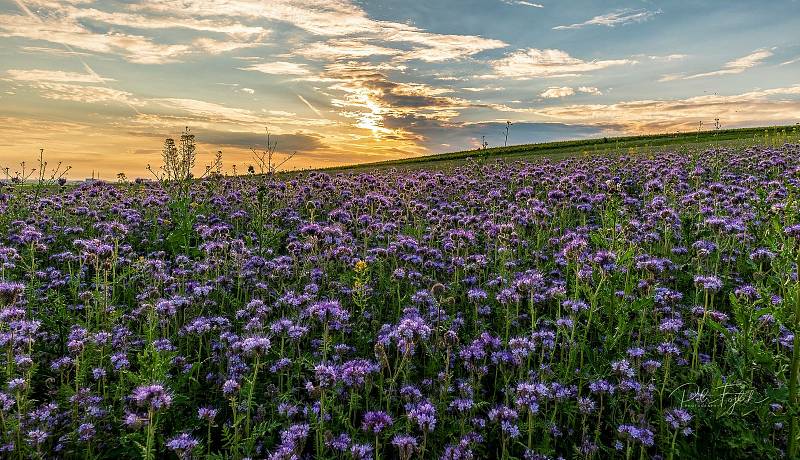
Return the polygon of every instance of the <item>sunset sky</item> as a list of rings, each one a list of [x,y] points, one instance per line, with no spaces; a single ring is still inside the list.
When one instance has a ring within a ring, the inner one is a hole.
[[[0,167],[34,159],[41,147],[51,160],[73,165],[72,179],[98,173],[109,179],[121,172],[146,178],[146,164],[159,165],[162,140],[189,125],[201,144],[198,164],[208,163],[213,152],[222,149],[227,170],[252,163],[249,147],[263,143],[265,126],[277,137],[279,152],[298,152],[289,167],[328,166],[475,148],[484,135],[491,146],[502,145],[505,121],[512,121],[509,144],[620,134],[694,130],[700,121],[710,127],[718,116],[724,127],[800,123],[800,2],[793,0],[768,2],[724,1],[405,0],[401,1],[296,0],[148,0],[0,0]]]

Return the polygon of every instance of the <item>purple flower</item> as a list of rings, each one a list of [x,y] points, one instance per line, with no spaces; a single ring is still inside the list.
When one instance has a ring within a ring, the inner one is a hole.
[[[677,408],[665,411],[664,419],[667,423],[673,430],[677,430],[685,428],[689,423],[692,419],[692,415],[687,411],[683,409]]]
[[[695,285],[709,291],[715,292],[720,290],[723,285],[722,281],[718,277],[711,275],[707,276],[701,275],[695,275],[694,280]]]
[[[239,343],[239,347],[245,355],[261,355],[266,353],[271,348],[271,342],[267,337],[257,336],[249,337],[244,339]]]
[[[632,425],[623,424],[618,427],[618,433],[622,436],[648,447],[654,445],[654,434],[649,428],[639,427]]]
[[[788,236],[792,237],[796,239],[800,239],[800,224],[797,224],[785,227],[784,228],[784,233]]]
[[[407,417],[413,422],[422,430],[432,432],[435,428],[437,420],[436,417],[436,409],[429,401],[424,401],[417,404],[407,407]]]
[[[338,452],[346,452],[349,448],[352,441],[350,437],[346,433],[342,433],[338,436],[330,439],[326,441],[326,446]]]
[[[520,431],[516,423],[519,414],[511,408],[503,405],[494,408],[489,411],[488,416],[490,420],[499,424],[503,433],[513,439],[520,436]]]
[[[585,415],[593,413],[595,411],[596,405],[594,401],[587,397],[579,397],[578,400],[578,406],[580,413]]]
[[[166,447],[175,452],[181,458],[188,458],[193,450],[199,445],[199,442],[187,433],[182,433],[166,442]]]
[[[339,369],[339,377],[344,384],[349,387],[359,387],[363,386],[370,375],[379,372],[380,368],[377,363],[364,359],[354,359],[343,363]]]
[[[372,411],[364,414],[362,422],[362,430],[376,434],[380,433],[393,424],[392,418],[387,413],[380,411]]]
[[[417,449],[418,445],[417,439],[411,435],[403,434],[398,434],[393,437],[391,443],[393,445],[398,449],[398,455],[401,460],[409,460]]]
[[[198,419],[203,420],[210,423],[214,420],[218,412],[216,409],[207,407],[202,407],[198,409]]]
[[[373,460],[373,447],[368,444],[353,444],[350,448],[350,454],[353,460]]]
[[[314,319],[325,324],[329,324],[332,329],[336,330],[341,328],[343,324],[349,320],[350,316],[349,312],[342,307],[338,301],[331,301],[327,300],[314,303],[305,309],[304,316]]]
[[[133,390],[131,397],[139,406],[148,407],[156,410],[169,408],[172,402],[172,396],[168,390],[161,384],[152,384],[148,385],[140,386]]]
[[[89,441],[95,436],[96,432],[94,424],[90,423],[83,423],[79,425],[77,432],[78,431],[79,440],[83,442]]]
[[[228,379],[223,384],[223,393],[229,396],[239,391],[241,385],[237,381],[233,379]]]

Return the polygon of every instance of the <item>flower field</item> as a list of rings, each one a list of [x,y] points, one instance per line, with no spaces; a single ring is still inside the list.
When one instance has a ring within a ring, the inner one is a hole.
[[[6,183],[0,191],[0,457],[7,458],[502,459],[777,458],[796,455],[800,326],[800,145],[758,147],[497,163],[469,163],[444,171],[430,170],[210,178],[180,183],[113,184],[98,182],[42,188]]]

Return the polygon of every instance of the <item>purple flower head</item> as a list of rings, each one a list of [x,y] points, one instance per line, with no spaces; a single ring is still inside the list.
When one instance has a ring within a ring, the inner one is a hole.
[[[131,398],[141,407],[148,407],[156,410],[169,408],[172,402],[172,395],[162,384],[151,384],[137,387],[132,391]]]
[[[340,435],[326,440],[326,446],[336,451],[341,453],[346,452],[349,448],[352,442],[350,436],[345,433],[341,433]]]
[[[30,445],[36,447],[41,445],[45,443],[50,434],[43,430],[39,429],[34,429],[36,430],[31,430],[27,432],[27,440]]]
[[[520,432],[519,427],[515,424],[519,416],[517,412],[508,406],[500,405],[490,410],[487,417],[492,421],[500,424],[501,429],[503,433],[511,438],[516,438],[520,436]]]
[[[410,459],[419,446],[416,438],[410,435],[404,434],[398,434],[393,437],[391,443],[394,446],[398,449],[398,455],[401,460],[406,460]]]
[[[305,309],[304,314],[305,317],[311,318],[324,324],[328,324],[332,329],[336,330],[340,329],[349,319],[350,315],[348,311],[344,309],[338,301],[333,301],[327,300],[314,303]]]
[[[683,321],[679,318],[664,318],[661,322],[658,329],[662,332],[666,332],[675,333],[679,331],[684,325]]]
[[[429,401],[423,401],[417,404],[407,407],[407,417],[413,422],[422,430],[432,432],[435,428],[437,422],[436,415],[436,409]]]
[[[707,276],[701,275],[695,275],[694,280],[695,285],[702,288],[702,289],[714,292],[718,291],[722,288],[723,284],[721,280],[717,277],[712,275]]]
[[[243,353],[248,356],[261,355],[265,354],[270,349],[271,345],[269,338],[261,336],[254,336],[252,337],[248,337],[242,340],[239,344],[239,346]]]
[[[379,372],[380,368],[377,363],[361,358],[344,362],[339,369],[339,377],[344,384],[349,387],[359,387],[363,386],[371,375]]]
[[[665,411],[664,419],[667,423],[673,430],[677,430],[685,428],[693,418],[691,414],[687,411],[683,409],[678,408]]]
[[[784,227],[784,232],[786,235],[796,239],[800,240],[800,224],[796,224],[790,226]]]
[[[200,443],[188,433],[182,433],[166,442],[166,447],[171,450],[176,452],[179,458],[187,458],[191,456],[191,453]]]
[[[90,423],[83,423],[79,425],[77,432],[80,441],[85,442],[89,441],[96,435],[96,430],[94,424]]]
[[[368,444],[353,444],[350,448],[350,455],[353,460],[373,460],[373,447]]]
[[[238,392],[240,388],[239,382],[233,379],[228,379],[223,384],[223,393],[229,396],[234,394]]]
[[[380,411],[372,411],[364,414],[361,427],[363,431],[376,434],[380,433],[393,424],[392,418],[384,412]]]
[[[202,407],[198,409],[198,413],[197,415],[198,419],[203,420],[210,423],[214,420],[218,412],[217,409],[212,408],[208,407]]]
[[[590,398],[586,397],[579,397],[578,400],[578,406],[580,413],[585,415],[593,413],[595,411],[596,405],[594,401]]]
[[[650,429],[643,427],[638,427],[633,425],[623,424],[618,427],[618,433],[623,437],[648,447],[652,446],[654,443],[654,433]]]
[[[23,291],[24,291],[25,287],[22,283],[5,281],[6,280],[0,280],[0,305],[8,305],[12,304]]]

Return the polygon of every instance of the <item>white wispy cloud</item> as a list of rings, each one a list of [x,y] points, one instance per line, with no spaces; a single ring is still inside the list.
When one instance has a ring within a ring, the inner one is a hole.
[[[739,74],[749,69],[759,65],[766,59],[773,56],[773,52],[766,49],[761,49],[747,55],[728,62],[719,70],[680,77],[685,80],[724,75]]]
[[[524,0],[501,0],[502,2],[503,3],[511,5],[519,5],[538,8],[544,8],[544,4],[536,3]]]
[[[37,82],[44,81],[48,82],[77,83],[101,83],[109,81],[114,81],[114,79],[100,76],[96,74],[71,72],[56,70],[28,69],[11,69],[5,72],[9,78],[16,81]]]
[[[553,86],[539,94],[541,97],[550,99],[557,98],[561,98],[574,95],[578,92],[591,95],[602,95],[602,92],[596,87],[581,86],[577,88],[574,88],[566,86]]]
[[[294,51],[294,54],[310,59],[332,60],[365,58],[375,56],[395,56],[403,53],[402,50],[368,42],[370,40],[351,38],[346,39],[332,39],[321,42],[315,42]]]
[[[69,83],[53,82],[32,82],[32,86],[38,89],[41,96],[47,99],[59,100],[91,104],[98,103],[118,103],[134,107],[143,105],[146,103],[135,97],[132,93],[103,86],[85,85]]]
[[[687,58],[689,56],[686,54],[679,54],[675,54],[661,55],[651,55],[647,56],[649,60],[655,61],[666,62],[677,61],[682,60]]]
[[[624,9],[596,16],[583,22],[553,27],[553,30],[562,30],[579,29],[584,27],[593,25],[611,27],[643,22],[651,19],[662,12],[661,10],[652,11],[643,9]]]
[[[298,94],[297,96],[300,100],[302,102],[319,117],[324,117],[322,113],[309,102],[301,95]]]
[[[582,86],[578,88],[578,91],[586,94],[595,95],[601,95],[603,94],[601,90],[596,87],[592,87]]]
[[[134,107],[141,106],[145,103],[129,92],[99,85],[104,85],[108,82],[115,81],[113,78],[103,77],[95,73],[82,73],[57,70],[29,69],[11,69],[5,72],[6,80],[17,82],[38,90],[41,97],[46,99],[59,100],[83,103],[119,103]]]
[[[575,90],[570,87],[565,86],[563,87],[550,87],[539,95],[544,98],[560,98],[573,95],[575,94]]]
[[[162,98],[151,101],[165,108],[184,112],[195,117],[202,117],[210,122],[231,123],[240,123],[244,124],[255,123],[260,123],[263,119],[256,113],[248,109],[236,108],[201,100],[182,98]]]
[[[303,64],[284,61],[277,61],[273,62],[269,62],[256,64],[245,67],[239,68],[240,70],[255,71],[272,75],[310,75],[311,71]]]
[[[497,74],[502,77],[520,78],[543,77],[558,77],[575,75],[616,66],[635,64],[638,61],[627,59],[585,61],[571,56],[565,51],[554,49],[538,49],[532,48],[525,50],[518,50],[490,63]]]

